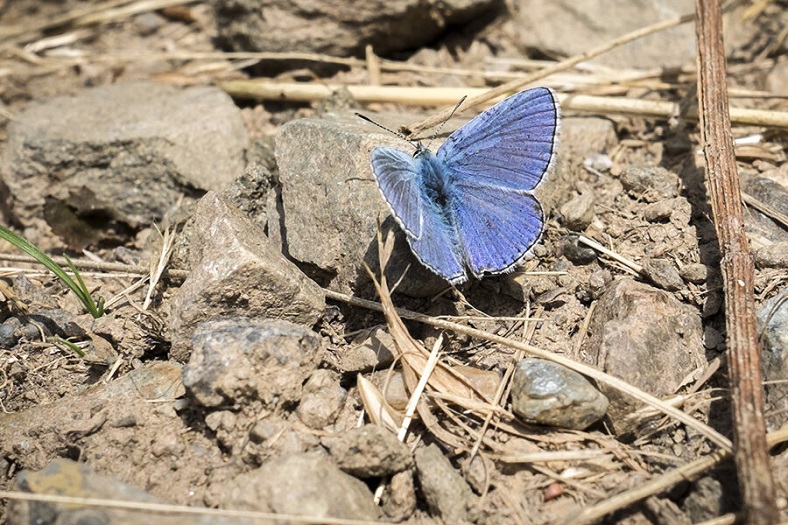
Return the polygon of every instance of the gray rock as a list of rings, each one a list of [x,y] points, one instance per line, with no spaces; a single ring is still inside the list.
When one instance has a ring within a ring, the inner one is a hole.
[[[764,346],[762,354],[762,367],[765,381],[773,383],[766,385],[767,425],[770,431],[778,429],[785,423],[788,410],[788,290],[784,289],[782,293],[776,295],[762,305],[757,314],[758,323]],[[768,416],[769,412],[775,415]]]
[[[788,167],[783,167],[765,172],[761,176],[742,174],[742,191],[746,193],[780,213],[788,216],[788,181]],[[753,234],[764,238],[773,243],[783,243],[788,242],[788,232],[783,225],[777,223],[767,216],[752,208],[747,208],[745,215],[745,231],[749,234]]]
[[[300,420],[308,427],[314,429],[324,429],[336,421],[347,399],[347,391],[340,385],[339,376],[336,372],[322,369],[314,371],[304,387],[300,402],[296,412]]]
[[[578,232],[584,231],[591,223],[594,217],[594,207],[595,199],[593,191],[586,191],[577,195],[561,206],[559,213],[563,219],[564,225],[569,229]]]
[[[682,278],[687,281],[696,284],[701,284],[707,281],[709,270],[707,266],[701,263],[688,263],[679,268],[679,273]]]
[[[699,523],[713,519],[730,511],[730,500],[725,494],[721,483],[712,477],[704,476],[693,482],[690,488],[689,493],[682,503],[682,508],[688,515],[691,519],[693,523]]]
[[[472,21],[498,4],[496,0],[449,0],[438,3],[409,0],[380,1],[360,3],[347,0],[334,2],[271,0],[262,5],[256,0],[213,0],[221,44],[240,51],[286,52],[291,51],[324,53],[335,56],[362,55],[365,45],[372,44],[376,52],[384,54],[400,50],[412,50],[432,41],[445,31],[448,25],[456,26]]]
[[[341,357],[340,367],[345,372],[351,373],[366,372],[375,369],[379,370],[387,367],[394,361],[394,355],[392,351],[395,348],[393,339],[388,332],[380,328],[376,328],[356,346],[353,347],[348,353]]]
[[[412,470],[407,470],[395,474],[391,477],[383,496],[382,501],[382,510],[393,522],[398,523],[404,521],[410,517],[416,509],[417,503],[417,499]]]
[[[788,268],[788,240],[781,242],[776,242],[760,248],[755,251],[754,256],[754,260],[759,268]]]
[[[378,510],[373,501],[373,495],[365,484],[343,472],[334,464],[324,457],[311,454],[297,454],[274,459],[255,470],[238,476],[232,480],[221,498],[223,508],[252,510],[304,516],[312,520],[323,518],[338,518],[375,521],[378,517]]]
[[[236,318],[207,321],[198,325],[193,338],[193,351],[189,361],[183,370],[183,381],[189,391],[198,403],[206,407],[216,407],[226,404],[260,402],[266,407],[272,409],[284,403],[294,403],[301,399],[304,384],[318,364],[317,354],[321,346],[320,337],[310,330],[286,321],[278,320],[266,320],[260,321]]]
[[[288,255],[300,264],[314,280],[334,289],[350,292],[370,280],[362,264],[366,263],[374,270],[378,270],[376,231],[377,220],[389,217],[389,210],[382,197],[372,174],[370,156],[373,147],[385,145],[406,149],[412,147],[400,139],[377,132],[373,127],[354,116],[330,114],[321,119],[303,119],[289,122],[280,129],[276,138],[276,154],[281,184],[284,231],[282,235]],[[446,282],[422,266],[412,254],[398,226],[389,218],[384,223],[384,230],[398,231],[398,242],[387,272],[391,283],[396,282],[409,265],[409,270],[397,289],[400,293],[417,296],[429,296],[447,287]]]
[[[447,523],[458,524],[465,524],[471,522],[471,511],[476,502],[476,498],[462,476],[458,473],[436,445],[432,444],[426,447],[418,449],[415,453],[416,472],[418,481],[431,512]]]
[[[641,198],[647,202],[651,203],[666,199],[672,199],[678,196],[678,191],[680,182],[678,176],[664,168],[656,166],[633,166],[625,169],[621,174],[620,178],[623,188],[635,198]]]
[[[72,245],[81,246],[103,239],[126,238],[129,230],[136,230],[162,218],[181,197],[193,198],[197,192],[226,187],[243,170],[243,154],[248,138],[238,109],[224,92],[214,87],[196,87],[180,90],[153,83],[128,83],[88,89],[75,96],[60,97],[32,104],[9,124],[7,145],[2,158],[2,176],[14,200],[13,216],[27,227],[45,227],[42,216],[52,230]]]
[[[598,256],[596,251],[578,242],[579,238],[577,234],[571,234],[566,236],[565,236],[561,243],[561,254],[567,258],[568,260],[577,265],[584,265],[589,264],[597,259]]]
[[[672,261],[665,259],[656,259],[646,258],[643,262],[643,271],[652,283],[665,290],[670,291],[675,291],[681,289],[684,283],[677,269]]]
[[[597,422],[605,415],[609,401],[583,376],[560,365],[542,359],[526,358],[518,363],[513,376],[511,394],[513,412],[527,421],[547,425],[582,430]]]
[[[676,204],[676,199],[671,200],[662,200],[649,204],[643,208],[643,212],[642,213],[645,220],[649,222],[661,222],[670,219]]]
[[[581,358],[600,369],[658,397],[673,394],[686,376],[705,362],[700,317],[694,309],[676,300],[671,294],[628,279],[618,279],[609,284],[600,298],[592,315],[589,327],[590,335],[581,348]],[[620,434],[631,430],[626,417],[642,405],[612,388],[600,384],[600,390],[609,398],[608,419],[614,432]]]
[[[338,437],[324,439],[323,443],[329,450],[332,457],[342,470],[352,475],[363,479],[386,476],[401,472],[413,466],[413,458],[407,445],[399,441],[394,433],[378,425],[366,425],[342,434]]]
[[[191,349],[191,337],[198,322],[222,316],[234,316],[278,318],[310,326],[318,320],[325,307],[323,291],[274,248],[260,229],[220,195],[210,192],[198,203],[190,230],[190,253],[191,273],[173,298],[170,329],[172,340],[171,356],[185,362]]]
[[[588,51],[628,32],[665,20],[693,13],[693,4],[684,0],[596,0],[543,2],[538,0],[518,0],[514,2],[513,33],[522,47],[539,49],[552,55],[569,56]],[[695,36],[692,24],[684,24],[634,41],[592,60],[592,62],[619,68],[631,68],[644,69],[654,67],[666,68],[693,65],[695,60]],[[736,25],[737,36],[745,25],[733,17],[726,17],[726,44],[729,51],[740,38],[733,39],[731,21]]]

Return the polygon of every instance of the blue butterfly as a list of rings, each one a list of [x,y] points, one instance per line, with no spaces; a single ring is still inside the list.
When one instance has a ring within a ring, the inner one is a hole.
[[[558,100],[550,88],[535,88],[515,94],[482,113],[452,134],[435,154],[417,143],[414,155],[389,147],[377,147],[372,152],[372,166],[379,188],[393,215],[404,232],[413,252],[422,264],[455,286],[468,280],[468,271],[477,278],[511,271],[540,238],[545,222],[543,209],[532,193],[554,164],[560,118]]]

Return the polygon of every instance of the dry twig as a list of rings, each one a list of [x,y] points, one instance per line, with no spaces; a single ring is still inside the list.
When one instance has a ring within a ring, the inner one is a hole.
[[[759,345],[755,320],[754,263],[744,231],[740,189],[729,117],[726,83],[726,67],[722,36],[722,19],[718,0],[696,0],[696,30],[698,42],[698,98],[702,143],[713,216],[721,253],[721,266],[726,303],[726,329],[734,423],[735,461],[748,525],[777,523],[778,518],[774,482],[766,443]]]

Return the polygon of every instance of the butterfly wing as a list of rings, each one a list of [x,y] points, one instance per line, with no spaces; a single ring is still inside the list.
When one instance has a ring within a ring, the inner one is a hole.
[[[395,218],[405,233],[412,250],[421,263],[432,271],[454,284],[459,284],[467,279],[462,263],[460,243],[455,230],[447,223],[444,212],[437,203],[430,202],[425,194],[423,182],[425,165],[422,160],[397,149],[385,147],[374,148],[372,155],[372,165],[379,187]]]
[[[535,88],[515,94],[477,116],[450,136],[437,152],[437,157],[448,167],[458,180],[473,180],[475,184],[524,191],[533,190],[549,170],[554,162],[560,118],[559,107],[555,94],[550,88]]]
[[[391,210],[394,217],[409,238],[420,238],[422,234],[423,218],[422,214],[423,204],[421,175],[419,169],[419,164],[413,156],[403,151],[388,147],[377,147],[372,152],[372,167],[380,190]]]
[[[477,278],[481,278],[484,273],[496,274],[511,271],[521,260],[528,251],[540,238],[544,224],[543,208],[532,195],[515,191],[472,184],[458,183],[455,188],[455,218],[466,265]]]

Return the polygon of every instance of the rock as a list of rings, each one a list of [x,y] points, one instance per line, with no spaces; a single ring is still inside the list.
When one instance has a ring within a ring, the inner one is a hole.
[[[280,129],[276,137],[276,155],[282,192],[283,238],[287,253],[314,279],[323,285],[345,292],[357,291],[362,284],[371,281],[363,266],[364,261],[375,271],[379,268],[376,234],[377,220],[389,217],[384,223],[384,231],[396,231],[398,241],[387,271],[390,283],[396,282],[409,266],[406,276],[397,287],[397,292],[418,297],[434,295],[448,286],[446,282],[421,265],[411,252],[403,234],[389,215],[389,210],[382,197],[372,174],[370,155],[373,147],[385,145],[406,149],[412,147],[400,139],[377,132],[374,127],[354,116],[330,114],[321,119],[303,119],[289,122]],[[398,123],[408,121],[402,116]],[[311,155],[303,155],[306,149]]]
[[[197,325],[204,320],[227,316],[278,318],[309,326],[317,322],[325,307],[323,291],[272,246],[260,229],[244,216],[224,198],[211,192],[198,202],[190,232],[190,251],[191,273],[173,297],[170,329],[172,340],[171,356],[180,361],[186,361],[191,350],[191,337]]]
[[[386,368],[394,361],[394,355],[391,349],[395,349],[393,339],[388,332],[380,328],[375,328],[361,343],[354,347],[341,358],[340,366],[343,372],[352,373],[367,372],[373,370],[378,370]]]
[[[784,173],[788,168],[783,168],[782,173],[779,169],[766,172],[761,176],[742,175],[741,191],[747,194],[780,213],[788,216],[788,180]],[[748,234],[764,238],[773,243],[783,243],[788,242],[788,232],[783,225],[777,223],[764,214],[751,207],[745,211],[745,229]]]
[[[140,503],[167,503],[167,502],[110,476],[98,474],[87,465],[63,458],[57,458],[40,471],[23,470],[16,478],[16,489],[28,494],[69,496],[79,498],[97,498]],[[19,525],[38,522],[57,523],[95,523],[145,525],[152,522],[170,525],[182,523],[183,516],[162,514],[154,511],[136,510],[109,507],[72,505],[38,501],[11,500],[9,508],[8,523]],[[206,524],[214,522],[208,515],[191,521]],[[225,523],[232,524],[252,523],[247,520],[233,520]]]
[[[613,166],[613,162],[609,155],[602,153],[597,153],[591,155],[583,160],[583,166],[588,169],[601,173],[606,173],[610,171]]]
[[[625,278],[613,281],[606,288],[599,300],[590,320],[588,337],[581,348],[581,356],[586,362],[655,396],[662,397],[673,394],[687,375],[705,362],[704,358],[700,317],[694,309],[678,301],[671,294]],[[614,432],[619,435],[630,430],[625,417],[639,408],[640,404],[616,390],[602,384],[599,389],[609,398],[608,419]]]
[[[432,444],[426,447],[418,449],[415,453],[416,472],[418,481],[425,499],[432,514],[442,519],[445,523],[460,524],[466,524],[472,521],[470,512],[476,502],[476,498],[467,484],[436,445]]]
[[[647,202],[652,203],[667,199],[672,199],[677,197],[680,184],[678,176],[664,168],[652,166],[632,166],[623,170],[620,177],[623,188],[632,196],[636,198],[641,198]]]
[[[710,520],[731,511],[730,499],[726,497],[721,483],[712,477],[704,476],[692,483],[688,494],[682,504],[682,508],[694,523],[698,523]]]
[[[243,169],[243,153],[248,139],[239,111],[227,94],[215,87],[196,87],[180,90],[153,83],[137,82],[88,89],[75,96],[60,97],[32,104],[12,121],[8,130],[8,141],[2,159],[2,177],[14,201],[13,216],[31,232],[36,228],[51,229],[72,245],[80,248],[100,240],[118,241],[127,239],[130,233],[161,219],[181,197],[192,198],[198,192],[226,187]]]
[[[203,406],[211,408],[226,404],[261,403],[265,408],[273,409],[284,403],[296,403],[301,399],[305,383],[317,366],[317,354],[321,346],[321,339],[317,334],[301,326],[283,320],[265,320],[259,321],[240,318],[228,318],[204,322],[198,325],[193,338],[193,351],[188,363],[183,370],[183,382],[196,401]]]
[[[561,254],[574,264],[579,265],[586,265],[591,263],[597,259],[597,252],[591,248],[584,245],[580,245],[578,241],[579,239],[578,235],[574,234],[571,234],[564,237],[561,244]]]
[[[323,429],[334,423],[339,415],[347,399],[347,391],[340,385],[338,373],[328,370],[322,369],[314,371],[304,387],[300,402],[296,412],[299,418],[307,427],[318,430]]]
[[[662,200],[649,204],[643,208],[643,212],[642,213],[645,220],[649,222],[662,222],[670,219],[675,207],[677,199],[673,199],[669,200]]]
[[[686,281],[696,284],[701,284],[707,281],[709,273],[708,267],[701,263],[688,263],[679,268],[679,275]]]
[[[754,254],[754,260],[759,268],[788,268],[788,240],[781,242],[776,242],[762,247],[756,250]]]
[[[373,495],[364,483],[346,474],[326,458],[313,454],[297,454],[274,459],[255,470],[238,476],[230,482],[222,497],[222,508],[246,510],[305,516],[314,522],[324,518],[377,521],[379,511],[373,502]]]
[[[643,271],[648,278],[656,285],[661,288],[668,291],[676,291],[682,288],[684,284],[680,275],[673,262],[666,259],[656,259],[646,258],[643,262]]]
[[[349,1],[327,3],[315,1],[293,3],[285,0],[272,0],[262,6],[253,0],[213,0],[221,46],[240,51],[290,52],[313,52],[337,56],[362,55],[365,45],[371,44],[377,53],[386,54],[396,51],[416,49],[436,39],[451,26],[458,26],[472,21],[499,4],[493,0],[449,0],[439,3],[427,3],[416,0],[398,0],[368,4],[360,4]]]
[[[547,425],[582,430],[597,422],[605,415],[609,401],[583,376],[560,365],[542,359],[526,358],[518,363],[513,376],[511,394],[513,412],[527,421]]]
[[[762,365],[764,381],[768,382],[765,387],[767,410],[767,426],[770,431],[778,430],[786,421],[785,415],[788,411],[788,291],[784,288],[783,291],[765,302],[758,311],[757,316],[759,327],[759,332],[762,336],[764,348],[762,352]]]
[[[693,12],[693,4],[684,0],[661,0],[657,1],[639,0],[586,0],[581,4],[568,0],[547,3],[536,0],[517,0],[513,5],[512,33],[522,48],[538,49],[552,56],[570,56],[586,52],[609,41],[632,31]],[[633,41],[591,60],[590,62],[620,68],[674,68],[695,64],[695,37],[693,27],[689,24],[683,24]],[[726,38],[735,30],[737,36],[747,26],[738,20],[742,13],[726,15]],[[731,50],[742,37],[726,39],[727,51]]]
[[[417,503],[417,499],[413,477],[413,473],[410,469],[395,474],[391,477],[382,499],[382,510],[392,521],[396,523],[404,521],[410,517],[416,509]]]
[[[563,219],[564,225],[569,229],[573,231],[580,232],[584,231],[591,223],[594,217],[594,207],[595,199],[593,191],[586,191],[577,195],[561,206],[559,213]]]
[[[380,426],[372,424],[353,429],[334,438],[323,440],[323,444],[328,448],[332,457],[342,470],[352,475],[363,479],[386,476],[401,472],[413,466],[413,459],[409,449],[406,445],[398,440],[396,435]]]

